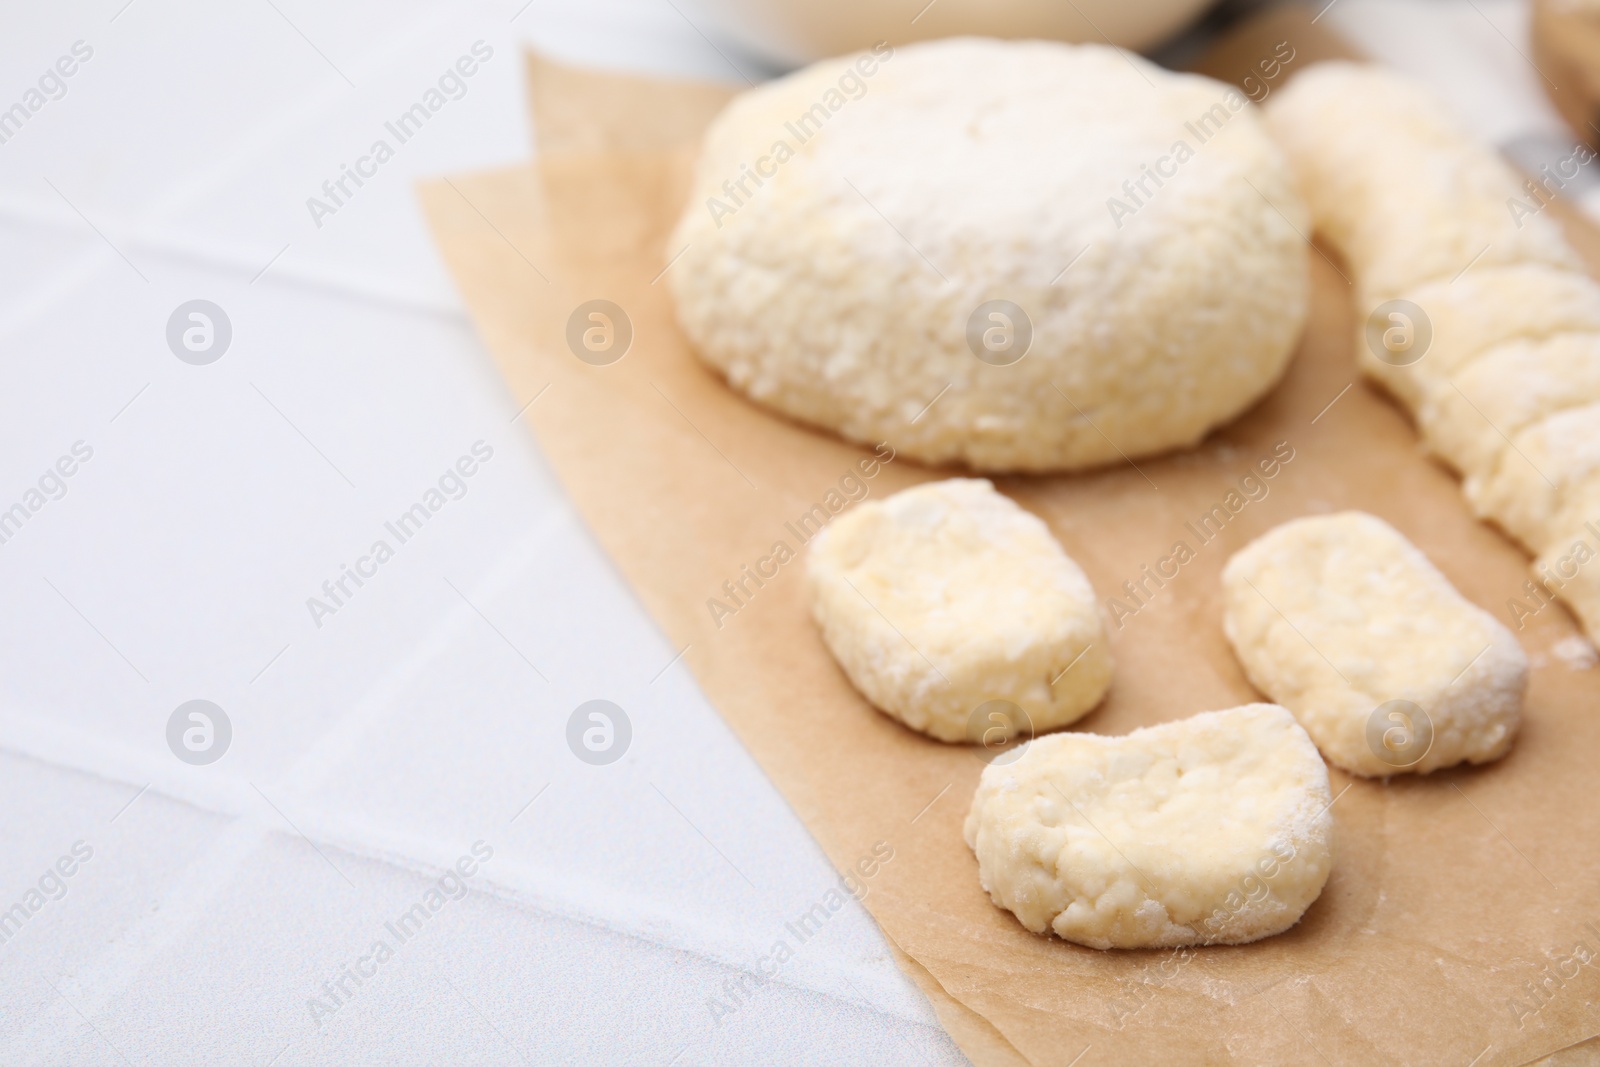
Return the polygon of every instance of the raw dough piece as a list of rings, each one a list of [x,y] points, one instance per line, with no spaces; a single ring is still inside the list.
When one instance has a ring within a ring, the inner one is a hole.
[[[1577,270],[1582,266],[1554,223],[1544,214],[1515,219],[1507,208],[1507,199],[1522,196],[1521,179],[1496,153],[1466,133],[1434,97],[1407,79],[1374,66],[1329,61],[1308,69],[1272,95],[1266,107],[1269,128],[1290,157],[1317,228],[1341,251],[1364,293],[1375,302],[1435,280],[1450,280],[1467,269],[1536,262]]]
[[[1600,499],[1600,403],[1560,411],[1515,435],[1491,472],[1481,477],[1469,477],[1463,487],[1476,515],[1492,520],[1536,554],[1562,541],[1567,533],[1595,517],[1593,504]]]
[[[1418,307],[1426,317],[1432,338],[1420,359],[1401,367],[1378,359],[1366,337],[1366,316],[1385,301],[1379,297],[1365,297],[1356,304],[1364,313],[1357,325],[1356,354],[1362,370],[1380,383],[1412,410],[1419,408],[1426,393],[1444,382],[1488,348],[1513,339],[1535,339],[1566,332],[1600,331],[1600,285],[1579,271],[1532,263],[1494,267],[1476,266],[1458,279],[1442,279],[1407,291],[1400,296]]]
[[[1418,421],[1431,449],[1463,474],[1489,475],[1514,435],[1555,412],[1600,401],[1600,333],[1562,334],[1536,341],[1511,341],[1479,354],[1439,388],[1432,390],[1420,409]]]
[[[1225,632],[1253,685],[1294,712],[1324,755],[1333,763],[1356,774],[1375,777],[1406,771],[1424,773],[1464,761],[1482,763],[1505,755],[1518,726],[1528,669],[1525,654],[1507,628],[1461,596],[1425,555],[1395,529],[1372,515],[1354,511],[1294,520],[1273,529],[1235,554],[1224,567]]]
[[[1289,156],[1319,233],[1343,255],[1357,292],[1357,358],[1363,370],[1418,415],[1433,451],[1467,477],[1463,489],[1475,514],[1493,521],[1535,553],[1565,553],[1582,517],[1593,518],[1600,499],[1600,408],[1584,403],[1595,398],[1595,371],[1573,349],[1541,348],[1531,359],[1541,372],[1521,381],[1487,351],[1507,342],[1581,333],[1600,338],[1600,286],[1587,276],[1550,214],[1515,210],[1531,202],[1523,181],[1491,148],[1464,133],[1444,106],[1414,82],[1376,67],[1336,62],[1316,65],[1273,95],[1266,108],[1269,129]],[[1434,332],[1428,348],[1393,353],[1374,343],[1383,327],[1409,325]],[[1600,599],[1588,592],[1589,577],[1560,593],[1575,609],[1591,637],[1600,641]]]
[[[1561,598],[1569,607],[1587,633],[1600,633],[1600,509],[1595,509],[1595,516],[1589,523],[1554,541],[1534,563],[1535,581]],[[1536,613],[1542,605],[1537,597],[1525,596],[1518,599],[1526,612]],[[1595,649],[1579,637],[1569,638],[1586,647],[1591,658]]]
[[[1245,943],[1281,932],[1294,925],[1321,892],[1333,863],[1328,772],[1310,739],[1287,710],[1271,704],[1252,704],[1146,728],[1121,737],[1068,733],[1035,739],[1015,761],[986,767],[964,826],[965,840],[977,855],[980,882],[997,905],[1013,912],[1026,928],[1099,949]]]
[[[812,609],[826,644],[854,685],[875,705],[912,728],[946,741],[973,740],[968,726],[979,706],[993,700],[1009,701],[1025,710],[1035,731],[1047,731],[1074,722],[1099,702],[1111,681],[1112,665],[1104,622],[1088,579],[1039,519],[996,491],[988,480],[953,479],[905,490],[879,502],[866,502],[835,520],[813,540],[807,563]]]
[[[682,256],[668,274],[682,327],[700,357],[748,397],[788,415],[867,444],[889,439],[901,453],[930,464],[960,461],[982,471],[1079,469],[1187,446],[1250,406],[1278,380],[1300,336],[1308,304],[1307,224],[1289,169],[1242,93],[1220,82],[1161,69],[1138,56],[1095,45],[953,39],[826,61],[737,97],[708,129],[688,205],[665,254]],[[1027,321],[995,305],[996,300],[1020,307]]]

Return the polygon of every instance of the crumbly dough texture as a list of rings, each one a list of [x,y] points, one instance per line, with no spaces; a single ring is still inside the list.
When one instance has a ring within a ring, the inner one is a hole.
[[[1307,218],[1284,159],[1239,91],[1201,76],[1170,73],[1132,54],[1094,45],[956,39],[907,46],[880,60],[857,100],[838,96],[839,80],[861,56],[826,61],[737,97],[708,129],[688,205],[667,252],[683,256],[668,274],[681,325],[699,356],[747,396],[794,418],[866,443],[890,439],[901,453],[932,465],[960,461],[978,470],[1074,470],[1190,445],[1249,406],[1278,380],[1303,328],[1308,301]],[[993,367],[974,356],[966,331],[977,308],[994,299],[1020,305],[1031,323],[1032,345],[1018,363]],[[831,92],[840,106],[804,144],[789,127]],[[1173,173],[1135,204],[1123,187],[1157,165]],[[722,186],[765,157],[770,175],[735,198]],[[1209,112],[1214,131],[1203,144],[1184,126]],[[796,153],[784,163],[772,163],[778,140]],[[1193,155],[1178,164],[1172,149],[1186,140]],[[1112,197],[1129,208],[1113,217]]]
[[[1465,488],[1469,502],[1480,517],[1491,519],[1536,554],[1561,543],[1567,533],[1596,516],[1594,505],[1600,498],[1600,403],[1559,411],[1511,437],[1511,446],[1500,453],[1494,469],[1484,476],[1467,478]]]
[[[1461,595],[1418,548],[1383,520],[1359,511],[1293,520],[1277,527],[1236,553],[1224,567],[1225,632],[1253,685],[1292,711],[1329,761],[1353,773],[1376,778],[1406,771],[1424,773],[1464,761],[1482,764],[1508,752],[1519,722],[1528,669],[1526,656],[1508,629]],[[1432,745],[1409,767],[1375,749],[1368,726],[1376,709],[1398,699],[1420,706],[1432,725]]]
[[[1513,340],[1488,349],[1453,376],[1447,388],[1436,390],[1418,409],[1418,423],[1431,450],[1464,475],[1489,475],[1507,449],[1508,438],[1556,413],[1600,401],[1600,332],[1560,334],[1539,340]]]
[[[1399,296],[1412,287],[1458,275],[1464,269],[1535,262],[1576,270],[1582,265],[1551,220],[1540,214],[1517,221],[1506,208],[1507,198],[1520,195],[1520,180],[1507,163],[1464,131],[1436,98],[1404,77],[1370,65],[1328,61],[1303,72],[1271,97],[1266,109],[1272,133],[1290,157],[1318,229],[1336,246],[1359,278],[1361,291],[1378,300]]]
[[[985,768],[964,826],[965,839],[977,856],[980,883],[997,905],[1012,912],[1026,928],[1098,949],[1246,943],[1284,931],[1296,923],[1323,889],[1334,860],[1328,770],[1307,735],[1287,710],[1271,704],[1252,704],[1146,728],[1121,737],[1068,733],[1035,739],[1015,762]]]
[[[1379,360],[1365,340],[1365,318],[1386,300],[1367,295],[1357,300],[1356,351],[1360,367],[1410,409],[1418,409],[1430,393],[1449,386],[1450,378],[1487,350],[1508,341],[1541,339],[1559,333],[1600,333],[1600,289],[1587,274],[1537,263],[1496,267],[1475,266],[1457,279],[1442,279],[1408,290],[1399,296],[1420,308],[1428,318],[1433,337],[1423,357],[1401,367]]]
[[[1594,510],[1593,525],[1573,529],[1567,537],[1559,539],[1535,561],[1535,572],[1545,578],[1546,588],[1557,589],[1562,600],[1566,602],[1588,633],[1600,633],[1600,507]],[[1540,601],[1530,596],[1521,601],[1524,610],[1531,614],[1537,611]]]
[[[908,489],[878,502],[866,502],[835,520],[811,543],[807,567],[813,613],[826,645],[857,689],[876,706],[912,728],[945,741],[968,741],[973,713],[987,701],[1006,700],[1024,709],[1036,732],[1073,723],[1099,702],[1110,683],[1113,666],[1103,620],[1090,581],[1039,520],[980,479],[953,479]],[[994,722],[980,715],[986,730]]]
[[[1370,66],[1336,61],[1315,66],[1274,94],[1266,107],[1269,128],[1292,162],[1317,230],[1344,256],[1357,291],[1356,351],[1363,370],[1412,411],[1432,453],[1464,476],[1463,490],[1475,515],[1495,523],[1535,555],[1559,559],[1585,522],[1600,516],[1600,292],[1548,214],[1534,212],[1520,177],[1491,149],[1462,131],[1441,103],[1401,76]],[[1380,358],[1367,340],[1368,318],[1392,299],[1411,303],[1431,327],[1433,340],[1417,359]],[[1583,578],[1555,590],[1573,609],[1591,638],[1600,641],[1600,579]]]

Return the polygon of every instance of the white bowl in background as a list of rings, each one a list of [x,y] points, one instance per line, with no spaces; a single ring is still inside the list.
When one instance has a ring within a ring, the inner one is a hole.
[[[1004,38],[1041,38],[1077,42],[1106,42],[1137,50],[1161,43],[1198,16],[1212,0],[931,0],[768,0],[691,0],[687,6],[717,29],[752,52],[787,66],[799,66],[822,58],[868,48],[881,40],[896,45],[924,39],[976,34]]]

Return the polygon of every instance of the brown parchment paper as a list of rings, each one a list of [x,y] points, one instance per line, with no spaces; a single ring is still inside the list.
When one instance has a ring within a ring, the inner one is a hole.
[[[801,558],[788,562],[719,621],[707,606],[778,543],[803,550],[792,525],[870,453],[748,404],[694,359],[677,329],[662,273],[678,250],[666,244],[685,197],[694,137],[727,90],[570,70],[535,58],[529,62],[541,151],[537,165],[454,177],[421,190],[434,236],[518,405],[538,395],[524,417],[577,506],[722,713],[841,870],[886,840],[896,855],[873,876],[865,903],[961,1048],[978,1064],[1523,1064],[1600,1035],[1600,806],[1594,794],[1600,747],[1600,669],[1573,669],[1551,648],[1577,631],[1558,606],[1540,611],[1518,635],[1535,663],[1522,735],[1508,758],[1487,767],[1370,782],[1332,771],[1339,858],[1326,890],[1294,930],[1252,945],[1175,952],[1100,952],[1029,934],[982,893],[960,826],[983,763],[971,750],[921,738],[868,707],[830,660],[806,612]],[[1424,549],[1466,595],[1511,624],[1506,600],[1521,595],[1527,560],[1503,538],[1468,515],[1454,480],[1425,458],[1400,412],[1356,377],[1348,289],[1337,265],[1313,253],[1314,297],[1307,334],[1281,386],[1196,451],[1078,476],[1000,478],[996,484],[1046,521],[1107,599],[1185,540],[1196,556],[1111,632],[1118,673],[1106,703],[1074,728],[1112,734],[1256,699],[1222,636],[1218,574],[1229,554],[1273,525],[1299,515],[1359,507],[1387,518]],[[603,297],[625,309],[634,333],[627,355],[609,367],[584,364],[566,346],[567,320],[580,303]],[[1293,458],[1207,542],[1190,527],[1274,449]],[[951,473],[895,458],[866,480],[872,498]],[[1599,263],[1600,235],[1576,225],[1573,239]]]

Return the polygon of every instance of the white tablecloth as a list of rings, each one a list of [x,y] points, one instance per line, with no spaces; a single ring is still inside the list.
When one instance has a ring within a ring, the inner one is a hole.
[[[531,149],[518,50],[530,42],[568,60],[717,79],[735,74],[689,19],[693,6],[646,0],[487,3],[99,0],[12,10],[0,46],[0,110],[21,102],[24,114],[0,125],[0,604],[0,910],[0,1064],[963,1063],[857,904],[802,943],[784,925],[812,907],[837,878],[803,827],[722,722],[584,529],[515,415],[528,398],[510,396],[473,333],[426,234],[411,186],[414,178],[520,161]],[[1325,17],[1367,49],[1436,83],[1490,139],[1558,129],[1527,63],[1519,8],[1509,4],[1338,0]],[[633,738],[618,762],[590,766],[568,747],[568,717],[591,698],[624,708]],[[190,766],[168,746],[168,719],[196,698],[220,707],[233,733],[220,761]],[[232,338],[214,363],[184,362],[168,342],[168,318],[192,299],[221,307]],[[441,506],[403,541],[386,527],[442,485]],[[433,90],[441,105],[403,144],[388,128]],[[742,980],[780,939],[795,952],[771,982]]]

